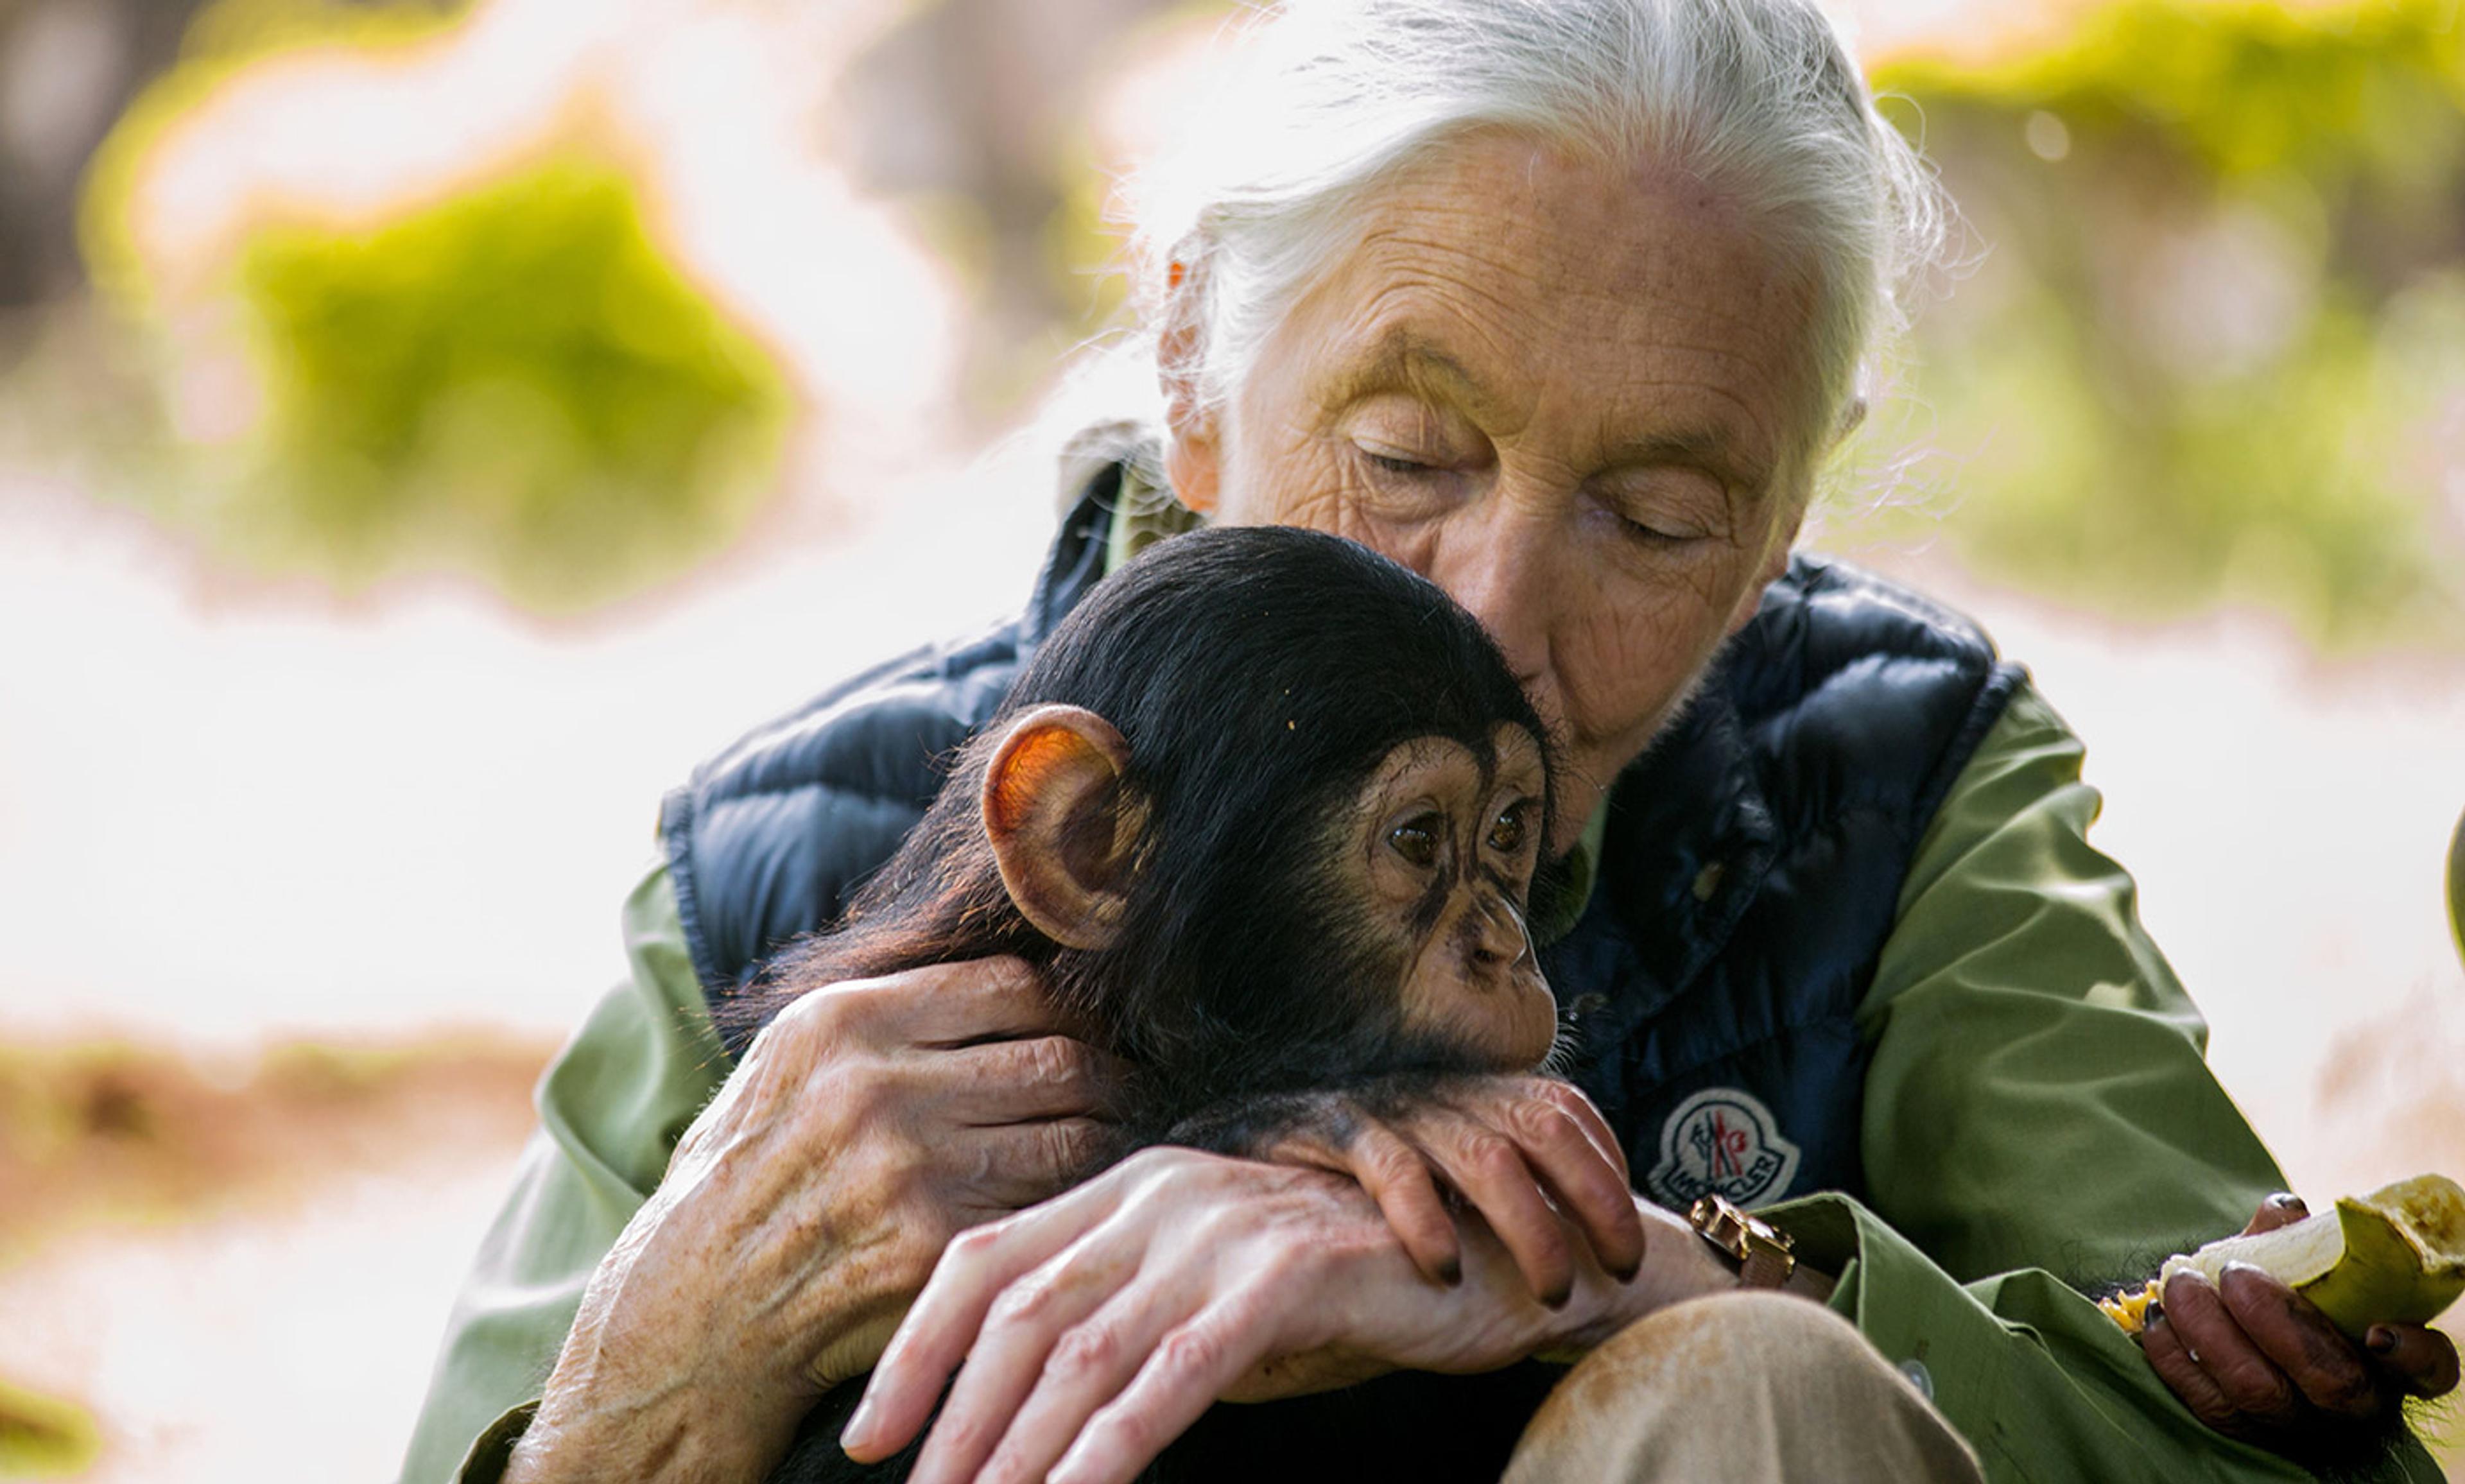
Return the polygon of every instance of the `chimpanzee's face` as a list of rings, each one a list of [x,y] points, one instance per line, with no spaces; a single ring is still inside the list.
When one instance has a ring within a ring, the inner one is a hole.
[[[1432,1037],[1499,1070],[1529,1071],[1550,1051],[1556,1029],[1555,1004],[1525,930],[1524,912],[1543,840],[1546,780],[1542,747],[1522,727],[1500,722],[1494,735],[1491,761],[1451,738],[1419,738],[1397,746],[1376,767],[1343,826],[1342,870],[1367,906],[1368,927],[1385,960],[1398,964],[1402,1029],[1410,1035]]]

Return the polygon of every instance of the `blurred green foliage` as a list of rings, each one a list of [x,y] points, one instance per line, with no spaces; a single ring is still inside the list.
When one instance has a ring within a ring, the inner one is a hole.
[[[1907,55],[1877,70],[1888,113],[1921,137],[1966,215],[1973,263],[1921,318],[1909,371],[1866,444],[1920,450],[1916,497],[1832,514],[1828,540],[1847,544],[1939,538],[1987,576],[2155,618],[2248,602],[2288,614],[2328,644],[2465,644],[2465,32],[2454,0],[2119,0],[2084,11],[2057,42],[1980,61]],[[730,540],[765,493],[792,408],[778,367],[669,263],[622,168],[578,155],[531,161],[363,233],[266,221],[237,255],[233,280],[266,400],[262,426],[235,471],[207,460],[143,481],[144,498],[257,563],[360,582],[408,566],[478,570],[532,604],[574,608],[653,584]],[[322,36],[367,47],[417,42],[455,23],[450,4],[221,0],[199,19],[190,56],[139,101],[95,171],[88,237],[98,280],[143,313],[160,314],[115,222],[143,149],[250,59]],[[1052,280],[1037,308],[983,315],[1034,369],[1109,305],[1086,273],[1110,254],[1083,137],[1062,130],[1054,203],[1032,251],[993,252],[981,210],[948,197],[944,246]],[[1017,121],[956,108],[945,124],[1010,141]]]
[[[87,1472],[101,1453],[101,1438],[97,1425],[83,1409],[70,1403],[26,1390],[0,1379],[0,1478],[39,1478],[74,1476]]]
[[[671,574],[733,536],[773,470],[791,400],[778,369],[661,255],[646,228],[635,190],[619,171],[569,157],[537,165],[359,235],[294,226],[265,229],[245,249],[238,277],[267,396],[260,476],[225,513],[270,554],[355,576],[375,575],[413,554],[477,566],[527,600],[555,608],[597,601]]]
[[[1974,231],[1976,260],[1921,321],[1901,433],[1948,460],[1936,476],[1952,509],[1887,509],[1851,522],[1851,538],[1899,539],[1924,521],[1988,573],[2156,617],[2228,600],[2274,608],[2331,645],[2465,643],[2465,33],[2447,0],[2386,0],[2301,9],[2193,0],[2125,0],[2092,14],[2058,47],[1979,65],[1915,57],[1878,70],[1888,112],[1921,137]]]
[[[198,9],[183,35],[177,63],[146,83],[115,122],[88,163],[78,203],[78,236],[89,280],[120,307],[144,316],[162,312],[152,273],[137,243],[133,209],[142,179],[168,138],[247,74],[281,59],[321,49],[344,49],[360,55],[400,55],[450,35],[461,19],[454,0],[382,0],[378,3],[344,5],[332,0],[213,0]]]
[[[376,223],[351,227],[269,214],[250,224],[211,292],[230,296],[262,412],[233,449],[167,445],[154,464],[132,461],[127,495],[203,537],[220,553],[261,571],[308,573],[350,588],[406,570],[474,572],[532,608],[571,611],[667,580],[733,539],[773,487],[796,401],[775,358],[683,274],[661,246],[642,188],[624,166],[581,142],[474,165],[473,178],[446,196],[409,203]],[[165,328],[194,305],[168,301],[135,247],[129,221],[147,158],[219,90],[268,57],[311,46],[379,50],[431,42],[455,24],[447,10],[424,2],[344,7],[319,0],[225,0],[199,14],[182,62],[142,95],[99,153],[86,188],[84,235],[94,280],[144,323]]]

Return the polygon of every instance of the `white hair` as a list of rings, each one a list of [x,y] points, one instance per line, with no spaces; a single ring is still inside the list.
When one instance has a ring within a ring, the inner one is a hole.
[[[1840,32],[1813,0],[1291,0],[1260,13],[1245,59],[1181,144],[1134,182],[1133,292],[1162,345],[1191,344],[1190,364],[1166,365],[1207,410],[1226,407],[1279,321],[1354,240],[1364,204],[1398,172],[1467,131],[1500,127],[1598,158],[1655,162],[1692,172],[1756,218],[1764,237],[1797,255],[1814,288],[1802,454],[1816,453],[1841,420],[1878,344],[1902,325],[1905,289],[1940,251],[1947,210],[1929,168],[1877,111]]]

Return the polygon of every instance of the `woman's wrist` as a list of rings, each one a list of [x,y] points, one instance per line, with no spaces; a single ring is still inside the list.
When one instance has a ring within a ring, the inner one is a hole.
[[[552,1484],[565,1480],[594,1480],[616,1474],[639,1480],[758,1477],[784,1454],[802,1408],[772,1409],[767,1417],[744,1395],[718,1396],[685,1383],[653,1377],[648,1385],[631,1385],[594,1366],[573,1374],[561,1362],[527,1429],[509,1456],[501,1484]]]
[[[1743,1287],[1736,1265],[1677,1214],[1639,1196],[1636,1202],[1647,1230],[1646,1257],[1635,1276],[1622,1284],[1594,1274],[1578,1285],[1577,1301],[1567,1306],[1566,1326],[1540,1352],[1545,1359],[1577,1359],[1635,1320],[1671,1305],[1702,1296],[1738,1291]],[[1820,1303],[1829,1299],[1834,1279],[1800,1263],[1779,1290]]]
[[[1793,1270],[1788,1281],[1782,1285],[1782,1291],[1801,1296],[1819,1303],[1829,1303],[1837,1280],[1832,1275],[1807,1266],[1801,1262]]]
[[[1645,1258],[1633,1276],[1621,1284],[1587,1263],[1572,1300],[1562,1313],[1563,1322],[1537,1352],[1542,1359],[1571,1361],[1580,1358],[1635,1320],[1677,1302],[1739,1288],[1738,1275],[1681,1218],[1640,1196],[1634,1198],[1646,1230]]]
[[[692,1318],[717,1276],[689,1260],[682,1273],[648,1271],[658,1227],[675,1204],[664,1192],[646,1205],[595,1273],[531,1422],[508,1460],[503,1484],[548,1484],[549,1480],[603,1478],[612,1472],[642,1479],[759,1476],[783,1452],[810,1398],[791,1380],[730,1369],[734,1357],[699,1348],[716,1337],[712,1327]]]

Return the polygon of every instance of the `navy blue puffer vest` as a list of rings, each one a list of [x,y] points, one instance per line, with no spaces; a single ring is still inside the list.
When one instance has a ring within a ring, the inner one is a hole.
[[[1649,1193],[1679,1209],[1707,1189],[1754,1205],[1818,1188],[1862,1193],[1857,1134],[1867,1057],[1853,1019],[1893,921],[1901,881],[1926,822],[2021,678],[1971,624],[1911,593],[1844,566],[1802,557],[1766,592],[1758,614],[1725,650],[1691,707],[1616,784],[1593,896],[1576,925],[1544,952],[1544,967],[1574,1031],[1573,1079],[1604,1108]],[[923,650],[863,674],[736,742],[664,801],[661,831],[692,960],[713,1006],[741,991],[767,950],[833,920],[855,885],[889,857],[942,782],[938,764],[991,715],[1032,650],[1100,575],[1118,471],[1099,476],[1066,519],[1023,615],[973,640]]]

